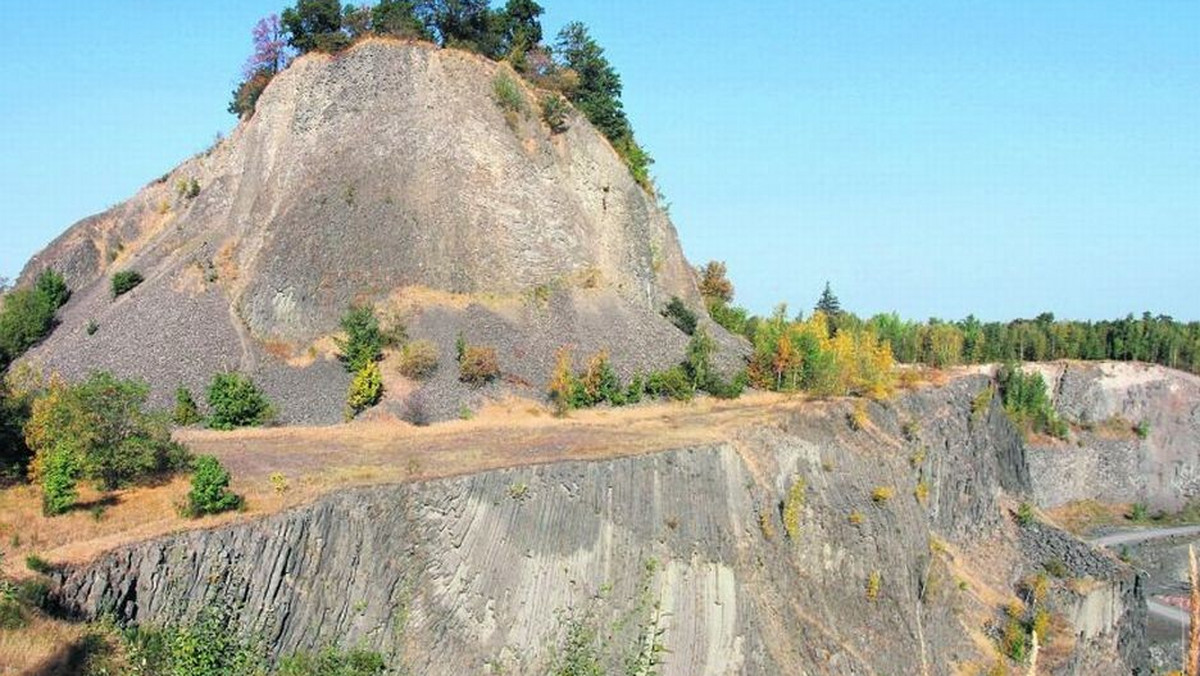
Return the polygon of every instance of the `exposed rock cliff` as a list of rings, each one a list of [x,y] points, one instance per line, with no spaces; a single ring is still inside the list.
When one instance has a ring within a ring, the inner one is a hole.
[[[1144,674],[1141,588],[1133,571],[1062,535],[1017,527],[1007,515],[1006,495],[1023,495],[1031,486],[1021,441],[997,404],[972,415],[971,402],[987,380],[971,377],[904,396],[896,404],[869,406],[870,423],[857,431],[847,424],[850,404],[817,405],[779,414],[773,424],[746,426],[723,443],[634,458],[497,471],[457,479],[353,490],[257,522],[173,536],[114,551],[92,564],[59,572],[54,597],[68,610],[88,618],[109,610],[125,621],[164,622],[186,617],[214,596],[236,602],[246,631],[259,632],[280,652],[336,641],[372,646],[420,674],[540,673],[560,645],[568,618],[585,618],[613,631],[604,646],[612,655],[635,649],[648,626],[664,630],[664,674],[947,674],[968,664],[991,667],[1000,608],[1026,576],[1041,569],[1047,552],[1057,553],[1068,577],[1091,575],[1088,585],[1055,584],[1055,614],[1066,623],[1042,662],[1051,673]]]
[[[1132,363],[1070,363],[1040,366],[1060,415],[1077,426],[1070,442],[1032,445],[1029,455],[1035,497],[1041,505],[1051,507],[1078,500],[1094,500],[1110,503],[1144,502],[1153,509],[1173,511],[1200,496],[1200,377],[1168,368]],[[1145,438],[1136,430],[1142,424]]]
[[[199,388],[216,371],[238,368],[256,373],[279,402],[285,420],[337,420],[348,379],[314,341],[336,330],[338,320],[353,301],[368,299],[403,317],[412,336],[433,338],[452,357],[455,335],[496,346],[510,386],[544,382],[559,346],[573,344],[581,354],[607,348],[620,370],[661,368],[679,359],[687,339],[658,314],[673,295],[699,308],[699,296],[673,227],[652,196],[638,185],[606,139],[575,113],[565,133],[553,134],[537,117],[537,93],[521,85],[529,111],[509,122],[493,98],[493,81],[508,68],[465,52],[371,39],[335,57],[314,54],[301,58],[275,79],[260,99],[255,116],[207,152],[190,159],[122,204],[75,225],[29,263],[22,281],[51,266],[63,272],[75,292],[54,335],[30,356],[71,377],[99,368],[149,379],[163,402],[180,383]],[[417,413],[425,418],[453,416],[467,391],[456,389],[450,362]],[[144,285],[114,302],[108,295],[108,276],[121,269],[136,269],[146,276]],[[100,329],[92,336],[84,329],[94,320]]]

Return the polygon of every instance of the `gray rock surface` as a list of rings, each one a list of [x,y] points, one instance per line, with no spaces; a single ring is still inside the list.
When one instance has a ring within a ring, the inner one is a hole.
[[[1153,510],[1174,511],[1200,496],[1200,376],[1157,366],[1133,363],[1066,363],[1039,366],[1050,388],[1056,408],[1064,418],[1083,427],[1066,443],[1031,446],[1028,452],[1035,498],[1041,506],[1051,507],[1079,500],[1095,500],[1107,503],[1143,502]],[[1150,429],[1147,438],[1141,439],[1132,428],[1142,422]]]
[[[336,642],[367,645],[419,674],[545,673],[570,617],[591,617],[603,628],[618,627],[605,642],[605,651],[616,656],[635,647],[646,618],[656,618],[667,649],[662,674],[950,674],[955,665],[980,660],[963,611],[974,598],[950,584],[935,585],[932,571],[946,565],[930,546],[934,537],[991,558],[1014,551],[1012,582],[1042,563],[1016,543],[1005,545],[1012,528],[1000,504],[1006,491],[1024,495],[1030,488],[1019,439],[996,403],[983,415],[970,414],[970,402],[987,381],[977,377],[906,395],[892,405],[871,404],[867,429],[853,431],[846,421],[853,405],[840,401],[779,414],[775,424],[748,424],[724,443],[639,457],[496,471],[454,479],[343,491],[298,509],[248,523],[176,535],[113,551],[91,564],[59,571],[53,595],[65,610],[87,618],[109,611],[125,622],[170,622],[196,613],[210,598],[225,598],[240,606],[243,630],[264,636],[278,653]],[[1138,674],[1146,661],[1133,608],[1142,600],[1135,576],[1079,543],[1054,533],[1049,547],[1070,547],[1072,564],[1099,577],[1096,594],[1109,594],[1108,610],[1074,612],[1086,624],[1087,656],[1076,655],[1065,673]],[[803,481],[793,539],[783,518],[788,493]],[[879,486],[893,489],[892,498],[876,502],[870,495]],[[879,574],[879,598],[866,597],[871,575]],[[920,481],[930,489],[925,503],[913,496]],[[1089,597],[1070,597],[1063,608],[1086,605]],[[660,603],[660,613],[645,613],[644,599]]]
[[[25,284],[47,266],[61,270],[76,294],[61,313],[62,326],[27,358],[75,379],[98,367],[151,381],[157,402],[166,403],[179,383],[197,387],[223,368],[250,370],[279,401],[285,422],[336,422],[349,379],[325,361],[305,370],[280,356],[304,356],[314,341],[337,330],[338,319],[353,302],[370,299],[385,308],[399,289],[432,289],[459,299],[440,311],[437,297],[406,317],[412,336],[437,340],[451,372],[454,337],[460,330],[498,349],[508,380],[540,395],[556,348],[572,344],[583,355],[606,348],[624,372],[662,368],[681,359],[687,339],[658,314],[673,295],[702,311],[693,273],[682,253],[674,227],[653,198],[635,182],[606,139],[575,113],[565,133],[551,134],[536,115],[538,93],[522,85],[531,112],[511,128],[493,97],[493,81],[508,68],[467,52],[372,39],[334,57],[314,54],[298,59],[261,95],[255,116],[214,147],[188,160],[123,204],[76,224],[30,262],[20,278]],[[447,418],[475,393],[451,380],[424,393],[432,416]],[[138,269],[147,282],[116,302],[108,297],[108,277],[123,269]],[[194,198],[177,192],[177,183],[195,179],[201,190]],[[710,323],[732,356],[745,348]],[[92,320],[101,328],[93,337],[83,330]]]

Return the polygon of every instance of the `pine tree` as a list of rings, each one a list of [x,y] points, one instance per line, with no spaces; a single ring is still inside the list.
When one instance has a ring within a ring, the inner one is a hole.
[[[830,283],[827,281],[823,291],[814,309],[823,313],[829,317],[833,318],[842,313],[840,302],[831,289]]]

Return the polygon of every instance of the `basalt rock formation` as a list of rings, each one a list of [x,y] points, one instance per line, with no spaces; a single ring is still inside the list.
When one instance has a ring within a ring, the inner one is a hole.
[[[1009,618],[1004,609],[1053,558],[1057,563],[1047,591],[1024,598],[1052,616],[1039,664],[1046,674],[1146,674],[1145,607],[1141,578],[1133,569],[1044,524],[1018,525],[1011,512],[1031,489],[1023,442],[997,403],[973,413],[972,402],[989,381],[977,375],[869,407],[865,425],[848,425],[853,404],[838,401],[778,412],[770,422],[745,425],[722,443],[630,458],[495,471],[459,478],[346,491],[262,520],[166,537],[112,551],[92,563],[58,571],[52,596],[66,612],[86,618],[109,612],[124,622],[173,622],[193,615],[217,598],[237,606],[243,631],[264,637],[278,654],[335,643],[380,649],[391,663],[421,674],[542,673],[569,648],[565,634],[575,621],[597,628],[601,652],[614,668],[659,638],[662,674],[949,674],[993,667]]]

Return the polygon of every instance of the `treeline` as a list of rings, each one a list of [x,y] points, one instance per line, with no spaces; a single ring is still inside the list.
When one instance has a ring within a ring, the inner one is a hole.
[[[584,24],[575,21],[562,28],[552,45],[546,41],[540,19],[545,9],[534,0],[508,0],[503,8],[492,9],[488,0],[382,0],[372,5],[344,5],[338,0],[298,0],[294,6],[259,21],[253,31],[254,51],[243,68],[244,79],[234,92],[229,111],[243,118],[252,116],[260,94],[275,75],[285,69],[295,55],[310,52],[336,53],[367,37],[384,36],[431,41],[443,47],[468,50],[498,61],[506,61],[532,84],[569,100],[612,144],[643,188],[651,189],[649,167],[654,161],[637,142],[621,100],[623,87],[620,77]]]
[[[1123,319],[1102,321],[1059,321],[1049,312],[1032,319],[1020,319],[1007,322],[982,322],[972,316],[956,322],[933,319],[923,322],[904,320],[894,313],[880,314],[865,320],[842,308],[836,296],[827,284],[807,322],[821,315],[831,338],[847,332],[857,342],[867,335],[887,345],[896,362],[944,368],[966,364],[1053,361],[1058,359],[1140,361],[1200,373],[1200,322],[1179,322],[1167,316],[1144,313],[1139,319],[1132,314]],[[711,262],[698,271],[700,289],[712,319],[732,332],[743,335],[756,346],[756,355],[762,345],[775,339],[787,310],[782,305],[771,318],[762,318],[732,304],[734,292],[723,263]],[[792,326],[806,323],[802,315],[792,320]]]

